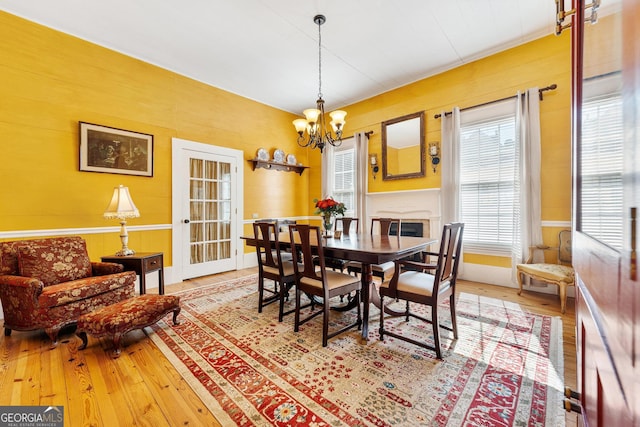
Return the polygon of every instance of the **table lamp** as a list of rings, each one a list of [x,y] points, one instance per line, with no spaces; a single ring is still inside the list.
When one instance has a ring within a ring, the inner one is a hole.
[[[128,235],[126,227],[126,219],[139,217],[140,214],[131,197],[128,188],[121,185],[114,188],[113,195],[109,204],[104,213],[104,218],[109,219],[119,219],[121,225],[120,236],[122,243],[122,249],[115,254],[118,256],[124,256],[136,254],[134,250],[128,248]]]

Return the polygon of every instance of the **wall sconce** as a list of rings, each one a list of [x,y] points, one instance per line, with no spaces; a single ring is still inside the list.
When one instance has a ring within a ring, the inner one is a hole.
[[[430,143],[429,144],[429,154],[431,158],[432,168],[433,168],[433,172],[436,173],[437,166],[440,162],[440,158],[439,143],[437,142],[432,142]]]
[[[372,171],[374,180],[376,177],[376,175],[379,171],[379,167],[377,158],[377,154],[371,154],[369,157],[370,164]]]

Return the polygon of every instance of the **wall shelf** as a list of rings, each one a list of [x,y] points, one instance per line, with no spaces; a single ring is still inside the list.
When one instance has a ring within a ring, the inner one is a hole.
[[[275,170],[289,172],[295,172],[301,175],[308,166],[296,165],[269,161],[265,161],[256,159],[253,159],[248,161],[252,163],[253,168],[251,169],[255,171],[256,168],[264,168],[270,170]]]

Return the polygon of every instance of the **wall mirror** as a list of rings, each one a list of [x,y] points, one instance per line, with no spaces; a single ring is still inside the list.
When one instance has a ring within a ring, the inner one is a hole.
[[[424,112],[418,112],[382,122],[382,166],[383,180],[390,180],[421,177],[425,177],[425,159],[426,155],[424,123]]]

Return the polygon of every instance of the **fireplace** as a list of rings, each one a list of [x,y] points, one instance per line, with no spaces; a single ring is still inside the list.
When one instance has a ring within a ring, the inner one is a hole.
[[[439,237],[441,232],[440,227],[440,188],[431,188],[429,189],[371,193],[367,193],[367,207],[366,224],[370,223],[371,218],[377,217],[396,218],[401,219],[401,235],[414,236],[420,235],[420,227],[422,237]]]
[[[429,233],[428,220],[424,221],[408,221],[402,220],[400,225],[401,231],[400,235],[403,236],[424,237],[429,237]],[[397,236],[397,225],[392,222],[390,230],[390,235]],[[423,234],[426,227],[427,234],[426,236]],[[425,221],[427,225],[425,228]]]

